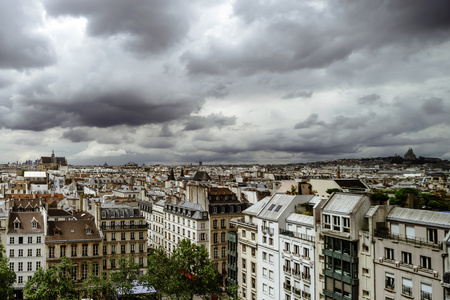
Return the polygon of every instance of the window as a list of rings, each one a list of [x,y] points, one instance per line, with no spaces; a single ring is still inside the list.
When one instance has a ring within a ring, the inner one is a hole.
[[[436,244],[438,243],[437,234],[437,229],[427,229],[427,238],[428,242]]]
[[[309,248],[305,248],[307,247],[303,248],[303,257],[305,258],[309,258]]]
[[[37,237],[36,239],[36,243],[41,243],[41,237]]]
[[[262,240],[265,245],[267,242],[267,237],[265,236],[264,235]]]
[[[431,257],[421,256],[420,257],[420,267],[426,269],[431,269]]]
[[[27,262],[27,271],[32,271],[32,262]]]
[[[256,265],[253,261],[251,264],[252,273],[256,273]]]
[[[53,246],[51,246],[47,249],[49,249],[49,258],[54,258],[55,256],[55,247]]]
[[[87,272],[88,268],[87,264],[82,264],[81,273],[81,279],[84,280],[87,278]]]
[[[300,247],[298,245],[294,245],[294,254],[299,255],[299,253]]]
[[[93,275],[98,276],[99,272],[99,264],[93,264],[92,267],[92,271]]]
[[[268,289],[266,284],[263,284],[263,292],[266,293],[267,293],[267,291]]]
[[[256,255],[256,249],[252,247],[251,250],[251,254],[254,258]]]
[[[273,243],[273,238],[269,238],[269,245],[271,245],[272,247]]]
[[[251,279],[252,284],[252,288],[255,289],[256,289],[256,279],[254,278]]]
[[[139,244],[139,252],[142,253],[144,252],[144,244]]]
[[[144,234],[143,232],[139,232],[139,239],[142,240],[144,239],[144,236],[143,238]]]
[[[99,245],[98,244],[94,244],[93,247],[93,255],[95,256],[99,255],[98,254]]]
[[[27,254],[28,257],[31,257],[32,255],[32,249],[28,249]]]
[[[18,283],[21,284],[23,283],[23,276],[18,276]]]
[[[36,256],[39,257],[41,256],[41,249],[36,249]]]
[[[222,254],[222,258],[226,258],[226,247],[222,247],[221,254]]]
[[[126,253],[126,245],[121,245],[121,253],[124,254]]]
[[[18,255],[19,257],[23,257],[23,249],[19,249],[19,254]]]
[[[340,226],[340,217],[338,216],[333,216],[333,230],[340,231],[341,227]]]
[[[346,217],[344,217],[342,218],[343,222],[343,232],[350,232],[350,218]]]
[[[421,283],[421,300],[432,300],[432,286],[427,284]]]
[[[83,244],[82,247],[82,256],[87,256],[88,254],[88,246],[87,244]]]
[[[394,260],[394,249],[390,248],[385,248],[385,258],[389,260]]]
[[[32,222],[32,229],[37,229],[37,222],[35,221],[36,222]]]
[[[407,239],[415,239],[415,230],[414,226],[407,225],[406,228],[406,235]]]
[[[32,237],[28,237],[28,244],[32,244]]]
[[[225,219],[221,219],[221,228],[223,229],[227,228],[226,227]]]
[[[272,263],[273,263],[273,261],[274,259],[272,254],[269,254],[269,262]]]
[[[264,252],[263,251],[262,256],[263,261],[266,261],[267,259],[267,254],[268,253]]]
[[[290,252],[290,244],[287,242],[285,242],[285,244],[284,251],[289,252]]]
[[[38,270],[41,266],[41,262],[39,261],[37,261],[36,264],[36,270]]]
[[[72,245],[71,248],[71,255],[72,257],[76,257],[77,255],[77,245]]]
[[[116,245],[111,245],[111,254],[115,254],[116,250]]]
[[[23,271],[23,262],[19,262],[18,265],[18,271]]]
[[[263,268],[263,277],[267,277],[267,269],[265,268]]]
[[[395,288],[395,278],[394,274],[390,273],[385,273],[385,288],[387,289],[394,290]]]
[[[269,279],[272,280],[273,280],[274,277],[273,276],[274,272],[271,270],[269,270]]]
[[[394,235],[398,236],[399,234],[399,224],[397,223],[391,223],[391,235]]]
[[[125,234],[126,233],[121,233],[121,239],[122,241],[126,239]]]
[[[10,257],[14,257],[14,249],[10,249]]]
[[[255,240],[256,236],[255,238],[255,233],[252,232],[251,235],[251,239],[254,240]]]
[[[15,242],[15,238],[14,237],[10,237],[10,244],[14,244]]]
[[[323,214],[324,224],[324,228],[329,229],[331,228],[331,216],[327,214]]]
[[[273,287],[269,287],[269,295],[273,296],[274,294],[274,288]]]
[[[14,271],[14,262],[10,262],[10,269]]]
[[[411,265],[412,263],[412,254],[408,252],[403,252],[402,250],[402,261],[404,264],[408,264]]]
[[[213,240],[215,244],[218,243],[218,233],[214,233],[213,236]]]
[[[242,230],[242,237],[246,237],[246,230]]]
[[[213,229],[218,229],[217,220],[213,220]]]
[[[411,296],[412,294],[412,280],[407,278],[402,278],[402,294]]]
[[[245,253],[246,253],[246,245],[242,244],[242,252]]]
[[[245,270],[246,268],[246,259],[242,259],[242,269]]]
[[[135,244],[131,244],[130,247],[130,253],[134,253],[135,251]]]
[[[213,251],[214,257],[216,260],[218,257],[218,249],[216,246]]]
[[[224,243],[226,240],[226,235],[223,231],[221,234],[221,243]]]

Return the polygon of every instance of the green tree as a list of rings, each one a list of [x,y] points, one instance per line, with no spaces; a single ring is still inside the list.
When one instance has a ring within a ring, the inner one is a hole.
[[[61,263],[48,269],[39,268],[34,274],[32,278],[26,282],[24,289],[24,296],[28,299],[34,300],[35,299],[61,299],[78,299],[78,293],[76,290],[75,283],[72,277],[72,269],[73,267],[72,262],[68,257],[63,257]]]
[[[6,257],[5,250],[2,244],[0,242],[0,295],[6,299],[11,299],[14,290],[13,285],[16,280],[16,275],[14,271],[10,269],[9,263],[9,259]]]
[[[409,194],[411,194],[415,196],[419,195],[419,193],[417,189],[409,188],[402,188],[404,189],[400,189],[395,192],[394,197],[389,198],[389,204],[392,205],[396,205],[403,206],[405,205]]]
[[[370,195],[370,200],[371,198],[372,202],[377,203],[380,205],[386,204],[387,200],[389,200],[389,196],[381,191],[377,191]]]
[[[134,283],[137,283],[139,279],[139,264],[135,262],[135,260],[131,258],[123,258],[118,260],[118,269],[110,274],[110,278],[113,286],[115,287],[116,291],[120,293],[125,299],[130,296],[134,287]]]
[[[179,299],[193,299],[194,295],[203,296],[214,294],[218,295],[221,294],[220,285],[218,281],[218,272],[209,258],[209,254],[206,248],[202,245],[197,245],[193,243],[187,238],[179,242],[178,246],[171,255],[170,255],[161,248],[156,249],[150,253],[148,260],[148,269],[144,279],[145,285],[153,287],[160,293],[169,297]]]
[[[115,289],[109,277],[106,273],[103,275],[95,275],[91,272],[83,283],[82,287],[82,291],[83,297],[95,300],[100,300],[113,299],[115,295]]]

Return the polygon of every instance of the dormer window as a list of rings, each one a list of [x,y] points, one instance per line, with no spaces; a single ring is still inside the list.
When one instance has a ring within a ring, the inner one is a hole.
[[[92,228],[87,225],[85,226],[86,234],[89,234],[87,235],[93,234],[93,232]]]
[[[31,221],[32,229],[37,229],[38,228],[38,224],[37,220],[33,217],[33,220]]]
[[[13,222],[14,225],[14,229],[20,229],[20,222],[18,218],[16,216],[16,218]]]
[[[54,230],[53,229],[55,235],[60,235],[61,234],[61,230],[57,227],[55,227]]]

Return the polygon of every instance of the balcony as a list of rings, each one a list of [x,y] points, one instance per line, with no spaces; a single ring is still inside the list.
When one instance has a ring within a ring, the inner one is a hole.
[[[307,281],[311,281],[311,275],[308,273],[302,272],[302,279],[306,280]]]
[[[301,296],[301,290],[297,288],[294,287],[293,289],[293,293],[299,296]]]
[[[296,276],[300,277],[302,272],[300,270],[293,268],[292,269],[292,273],[295,277]]]
[[[390,240],[399,242],[416,246],[420,247],[422,246],[432,248],[438,250],[442,250],[443,246],[442,242],[440,243],[434,243],[422,238],[417,238],[419,237],[412,238],[400,235],[392,235],[385,231],[379,231],[375,230],[375,237],[388,239]]]
[[[386,279],[385,282],[385,288],[391,290],[395,290],[395,284],[394,280],[392,280]]]
[[[279,233],[282,235],[288,236],[291,237],[296,237],[306,241],[314,242],[315,241],[315,237],[310,235],[302,234],[304,233],[299,233],[284,229],[279,229]]]
[[[291,268],[288,266],[283,266],[283,271],[288,274],[290,275],[291,273]]]
[[[432,294],[428,292],[422,291],[421,292],[421,298],[419,299],[424,300],[432,300]]]
[[[137,224],[133,225],[124,225],[108,226],[102,225],[101,228],[103,230],[112,230],[114,231],[118,230],[122,230],[141,229],[147,229],[149,228],[149,224]]]
[[[286,283],[283,284],[284,289],[290,292],[291,290],[291,285]]]
[[[311,294],[307,292],[303,291],[302,293],[302,297],[305,299],[311,299]]]

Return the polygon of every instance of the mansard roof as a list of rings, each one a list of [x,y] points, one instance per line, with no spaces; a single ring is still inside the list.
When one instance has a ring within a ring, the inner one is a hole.
[[[101,241],[100,233],[95,224],[94,220],[69,220],[67,221],[48,221],[47,235],[45,241],[47,243],[58,242],[81,241],[87,241],[94,240]]]
[[[40,212],[10,212],[9,220],[8,225],[8,233],[44,233],[44,221],[42,216]],[[20,223],[19,229],[15,229],[14,225],[15,221]],[[32,228],[32,221],[37,221],[37,228]]]

